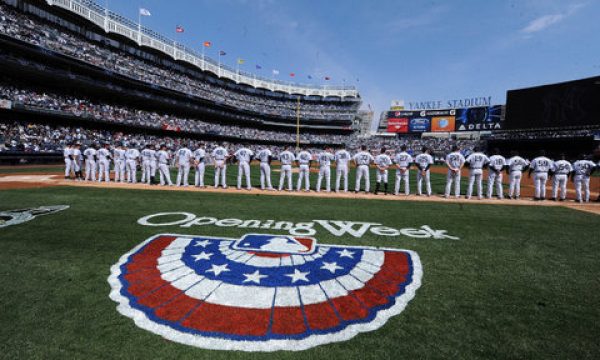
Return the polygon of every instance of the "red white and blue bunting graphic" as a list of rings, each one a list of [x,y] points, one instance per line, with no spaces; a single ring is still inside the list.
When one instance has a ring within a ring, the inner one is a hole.
[[[402,312],[421,284],[422,270],[419,258],[415,252],[404,250],[319,244],[312,238],[259,234],[250,234],[238,239],[177,235],[157,235],[145,241],[126,254],[112,267],[109,282],[112,288],[110,297],[119,304],[117,308],[120,313],[134,320],[137,326],[179,343],[210,349],[252,351],[302,350],[323,344],[347,340],[362,332],[372,331],[384,325],[389,318]]]

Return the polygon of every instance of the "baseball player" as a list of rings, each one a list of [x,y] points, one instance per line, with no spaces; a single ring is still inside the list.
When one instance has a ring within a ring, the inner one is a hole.
[[[246,190],[252,190],[250,172],[250,163],[254,155],[253,151],[244,146],[243,146],[235,152],[234,156],[238,163],[237,189],[240,190],[242,185],[244,175],[246,179]]]
[[[325,178],[325,191],[330,193],[331,187],[331,161],[335,160],[335,156],[331,152],[331,148],[327,148],[318,155],[317,160],[319,164],[319,172],[316,191],[320,192],[322,180]]]
[[[312,155],[306,148],[299,152],[296,158],[298,162],[299,166],[299,176],[297,184],[297,191],[301,190],[302,181],[304,178],[305,187],[305,191],[308,192],[310,191],[310,167],[312,159]]]
[[[430,154],[430,150],[426,147],[422,147],[422,153],[415,157],[415,162],[418,166],[417,179],[417,195],[420,196],[422,195],[422,183],[425,179],[426,185],[427,196],[431,196],[432,192],[431,188],[430,175],[430,168],[434,163],[434,159]]]
[[[195,168],[195,186],[197,187],[204,188],[205,164],[206,153],[202,144],[199,144],[197,148],[193,153],[194,162]]]
[[[340,183],[342,176],[344,179],[344,192],[348,192],[348,177],[349,169],[348,165],[351,158],[351,154],[346,150],[342,147],[335,153],[336,169],[336,184],[335,191],[339,192],[340,187]]]
[[[85,160],[85,181],[96,181],[96,171],[97,167],[96,160],[97,151],[94,146],[90,146],[83,153]]]
[[[72,146],[69,142],[63,149],[63,154],[65,165],[65,179],[69,179],[70,177],[73,166],[72,161],[71,154],[72,156]]]
[[[271,182],[271,171],[270,164],[272,160],[272,151],[266,147],[262,149],[257,153],[257,158],[260,162],[260,182],[262,190],[273,190]]]
[[[497,148],[493,150],[493,155],[489,159],[488,185],[487,198],[490,199],[492,198],[494,189],[494,183],[496,186],[498,199],[504,199],[502,179],[503,181],[503,171],[506,165],[506,159],[500,155],[500,151]]]
[[[110,144],[105,143],[103,148],[98,149],[97,154],[96,152],[97,157],[98,167],[98,182],[102,182],[103,176],[106,183],[110,182],[110,161],[111,155],[110,148]]]
[[[567,191],[567,187],[568,177],[573,170],[571,163],[566,160],[565,154],[561,154],[559,160],[554,162],[552,166],[553,179],[552,198],[551,200],[556,201],[558,197],[558,191],[560,188],[560,201],[564,201],[566,199]]]
[[[154,177],[153,173],[152,164],[155,159],[156,151],[154,150],[152,145],[148,143],[145,147],[141,152],[142,164],[141,162],[142,172],[141,182],[143,183],[152,184],[154,181]]]
[[[125,154],[126,150],[124,145],[120,144],[113,151],[114,173],[114,179],[116,183],[116,181],[125,182]]]
[[[289,148],[285,148],[285,150],[279,154],[279,159],[281,163],[281,172],[279,185],[278,189],[280,192],[283,188],[286,177],[288,181],[288,191],[292,191],[292,164],[295,160],[295,157],[293,153],[289,151]]]
[[[171,157],[167,149],[166,145],[162,144],[159,151],[156,154],[158,169],[160,180],[160,185],[168,184],[170,186],[174,185],[173,184],[170,177],[169,164]]]
[[[459,152],[459,147],[453,145],[452,152],[447,155],[445,161],[448,168],[446,188],[444,197],[447,198],[450,196],[453,182],[454,186],[455,197],[458,198],[460,197],[460,186],[461,172],[463,165],[464,167],[465,160],[464,156]]]
[[[225,148],[221,146],[217,146],[212,152],[212,156],[214,160],[215,174],[215,183],[214,187],[218,188],[219,184],[219,180],[221,180],[221,185],[223,189],[227,189],[226,178],[226,172],[227,166],[226,162],[229,157],[229,153]]]
[[[529,161],[519,156],[518,151],[512,151],[512,156],[507,162],[507,169],[509,176],[509,199],[520,199],[520,191],[522,175],[522,172],[526,170],[529,166]]]
[[[374,194],[377,195],[380,189],[381,182],[385,183],[384,184],[384,195],[387,195],[388,191],[388,171],[389,167],[393,164],[391,159],[389,155],[387,155],[387,150],[384,146],[380,152],[380,154],[375,157],[374,162],[377,167],[376,174],[376,186]]]
[[[354,161],[357,167],[356,174],[356,178],[355,193],[358,193],[360,190],[361,181],[364,176],[365,179],[365,192],[369,194],[370,188],[370,178],[369,167],[370,163],[374,160],[373,156],[367,151],[367,147],[364,145],[361,146],[361,151],[354,155],[353,161]]]
[[[132,147],[128,148],[125,154],[126,160],[126,166],[127,182],[133,184],[137,183],[137,167],[140,155],[140,152],[136,148],[132,146]]]
[[[178,187],[182,185],[185,187],[189,187],[189,174],[193,156],[192,151],[185,145],[177,151],[176,156],[176,162],[175,164],[178,169],[176,184]]]
[[[407,151],[407,145],[402,145],[400,149],[401,151],[395,155],[394,160],[397,169],[396,174],[395,189],[394,194],[398,195],[400,190],[401,182],[404,181],[404,193],[407,197],[410,193],[409,176],[410,171],[410,167],[413,162],[413,158]]]
[[[580,203],[590,201],[590,177],[593,172],[598,169],[595,163],[591,161],[586,159],[583,155],[580,156],[581,160],[576,161],[573,165],[573,170],[572,174],[576,192],[576,201]],[[583,187],[584,195],[582,198],[582,188]]]
[[[470,200],[473,192],[474,183],[477,182],[478,198],[481,200],[483,196],[483,183],[482,185],[483,168],[489,163],[490,159],[486,155],[482,153],[477,146],[470,155],[466,158],[465,162],[469,168],[469,181],[467,193],[466,198]]]
[[[546,157],[546,154],[544,150],[540,150],[540,155],[531,161],[529,173],[529,177],[531,177],[531,173],[534,172],[534,177],[535,195],[534,200],[545,200],[546,190],[546,183],[548,179],[548,173],[552,168],[553,161]]]
[[[81,150],[81,145],[77,142],[71,150],[71,153],[73,168],[77,182],[83,180],[82,171],[81,171],[83,156]]]

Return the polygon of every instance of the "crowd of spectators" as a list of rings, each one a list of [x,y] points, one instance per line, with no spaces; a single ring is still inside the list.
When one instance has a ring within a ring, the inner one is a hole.
[[[256,113],[256,114],[290,118],[296,118],[297,104],[295,100],[277,99],[230,90],[198,79],[183,73],[160,67],[155,64],[140,60],[123,52],[87,40],[50,25],[35,18],[16,11],[11,7],[0,2],[0,33],[7,35],[16,39],[40,46],[134,79],[187,94],[217,103]],[[300,114],[304,119],[325,120],[353,120],[360,105],[359,101],[334,103],[307,101],[302,101]]]
[[[600,126],[590,128],[569,130],[562,129],[531,131],[518,130],[510,131],[496,131],[486,136],[486,139],[511,140],[543,139],[564,138],[591,137],[589,136],[600,135]]]

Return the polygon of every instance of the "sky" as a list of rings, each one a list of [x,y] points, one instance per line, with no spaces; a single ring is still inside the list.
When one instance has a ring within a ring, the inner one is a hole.
[[[139,0],[130,1],[99,0],[99,4],[137,21],[140,6],[150,11],[151,16],[142,18],[143,25],[199,51],[206,40],[213,44],[204,53],[216,59],[219,50],[225,51],[222,62],[234,68],[238,57],[246,60],[240,69],[270,78],[274,69],[280,72],[276,79],[312,84],[356,85],[363,100],[363,108],[373,108],[376,122],[380,112],[389,108],[391,100],[402,99],[409,101],[444,100],[491,96],[494,104],[505,104],[507,90],[600,75],[600,0],[448,0],[444,1],[368,0]],[[175,33],[176,25],[184,27],[184,33]]]

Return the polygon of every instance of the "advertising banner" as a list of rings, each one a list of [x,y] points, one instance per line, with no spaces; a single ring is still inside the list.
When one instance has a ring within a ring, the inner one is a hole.
[[[387,132],[396,133],[408,133],[408,127],[409,119],[405,117],[403,118],[390,118],[388,119],[387,128]]]
[[[456,120],[455,131],[482,131],[499,130],[503,129],[502,118],[502,106],[496,105],[498,106],[486,107],[479,107],[460,109],[456,109]]]

